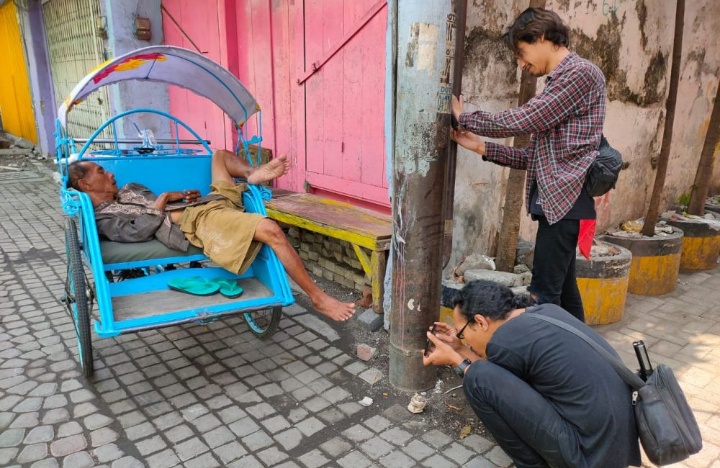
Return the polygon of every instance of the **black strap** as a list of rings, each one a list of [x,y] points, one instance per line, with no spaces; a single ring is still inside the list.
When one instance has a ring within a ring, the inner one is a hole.
[[[556,319],[535,313],[531,313],[526,315],[551,323],[572,333],[585,341],[589,344],[603,357],[609,362],[621,378],[631,387],[635,390],[638,390],[646,385],[644,381],[638,376],[624,365],[619,359],[612,355],[605,349],[587,335],[573,326]]]

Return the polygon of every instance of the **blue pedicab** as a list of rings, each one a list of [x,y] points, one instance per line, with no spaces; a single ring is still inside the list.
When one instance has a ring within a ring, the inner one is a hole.
[[[93,372],[91,320],[95,331],[101,338],[113,337],[119,334],[189,322],[209,323],[224,315],[241,312],[251,331],[260,338],[271,336],[280,322],[282,307],[294,303],[286,272],[272,250],[265,244],[247,272],[241,275],[231,273],[208,262],[201,249],[191,246],[188,252],[172,250],[156,240],[138,243],[109,242],[98,237],[91,200],[87,194],[66,187],[69,164],[74,158],[92,160],[115,174],[118,188],[129,182],[141,183],[157,193],[185,188],[198,188],[204,196],[209,192],[212,151],[208,143],[181,120],[165,112],[148,108],[129,110],[110,118],[87,139],[72,138],[67,131],[67,115],[74,106],[100,87],[128,80],[147,80],[180,86],[207,98],[220,107],[235,123],[238,135],[236,153],[241,150],[253,166],[259,164],[261,136],[247,136],[245,124],[254,113],[260,130],[260,111],[254,99],[236,77],[218,64],[195,52],[171,46],[152,46],[123,55],[103,64],[86,76],[74,89],[59,110],[55,136],[58,166],[62,181],[60,192],[62,208],[66,214],[65,237],[68,268],[64,299],[75,325],[79,358],[84,375],[89,377]],[[230,299],[222,295],[196,296],[168,289],[168,280],[188,277],[223,278],[237,281],[244,291],[239,298]],[[152,142],[147,138],[135,140],[117,138],[118,120],[140,118],[149,113],[168,118],[174,138]],[[246,211],[266,215],[263,200],[270,192],[264,187],[249,185],[243,196]],[[112,130],[112,138],[99,138],[108,129]],[[257,145],[256,157],[252,158],[250,145]],[[139,273],[122,280],[123,272]],[[179,139],[182,132],[192,135],[191,139]],[[98,306],[97,314],[92,312],[95,301]]]

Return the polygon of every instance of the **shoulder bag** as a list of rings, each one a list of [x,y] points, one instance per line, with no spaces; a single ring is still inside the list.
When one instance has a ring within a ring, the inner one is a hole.
[[[651,462],[660,466],[679,462],[700,451],[702,447],[702,440],[700,431],[693,413],[687,402],[686,398],[670,367],[660,364],[654,370],[640,361],[641,369],[649,374],[645,380],[630,370],[618,359],[585,334],[573,326],[553,318],[531,312],[530,316],[551,323],[576,335],[588,343],[611,364],[617,373],[632,388],[632,403],[636,419],[639,437],[644,450]]]

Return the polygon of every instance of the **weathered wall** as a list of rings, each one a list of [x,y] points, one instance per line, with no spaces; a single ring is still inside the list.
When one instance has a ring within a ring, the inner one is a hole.
[[[611,143],[622,152],[630,167],[621,173],[617,188],[596,201],[599,229],[604,229],[628,219],[643,216],[649,200],[655,175],[655,164],[661,146],[672,49],[675,8],[675,0],[588,0],[584,1],[548,0],[547,6],[557,12],[571,28],[571,48],[598,65],[606,76],[609,102],[604,131]],[[716,0],[699,0],[686,3],[681,78],[665,192],[665,206],[674,203],[680,195],[690,190],[701,151],[720,74],[720,44],[714,32],[720,27],[720,3]],[[503,30],[529,4],[528,0],[501,2],[494,0],[473,0],[469,5],[463,90],[467,112],[479,108],[495,112],[517,104],[519,75],[514,59],[500,39]],[[482,161],[479,157],[460,149],[458,157],[453,255],[449,268],[471,252],[493,252],[501,219],[507,169]],[[521,238],[534,239],[535,223],[524,214],[521,224]],[[720,192],[720,167],[715,166],[712,193]],[[544,86],[542,78],[538,83],[538,91]],[[512,144],[509,139],[500,143]]]

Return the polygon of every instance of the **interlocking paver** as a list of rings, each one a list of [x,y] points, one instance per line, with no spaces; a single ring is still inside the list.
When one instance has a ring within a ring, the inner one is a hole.
[[[102,339],[93,336],[96,373],[91,381],[82,377],[77,361],[77,344],[73,322],[56,297],[63,290],[66,272],[62,214],[57,206],[57,189],[49,177],[20,185],[1,182],[4,197],[0,198],[0,239],[4,239],[0,279],[0,466],[79,467],[97,464],[112,468],[152,467],[260,467],[271,464],[283,468],[319,466],[364,467],[370,466],[399,467],[412,466],[486,468],[511,464],[504,452],[480,432],[460,439],[456,432],[428,425],[428,416],[409,414],[403,396],[380,397],[387,387],[386,369],[378,360],[369,365],[356,359],[353,340],[346,340],[347,329],[313,314],[305,297],[287,310],[275,335],[261,342],[250,334],[241,316],[227,316],[207,328],[189,323]],[[720,393],[715,384],[720,372],[720,287],[720,270],[680,275],[677,291],[661,297],[628,297],[623,321],[597,328],[614,345],[627,364],[635,365],[630,342],[644,339],[654,360],[673,366],[698,417],[706,442],[704,451],[679,466],[720,467],[720,406]],[[356,401],[370,395],[376,402],[366,409]],[[468,406],[459,423],[465,424],[472,413]],[[26,252],[42,252],[42,259],[26,257]],[[32,189],[31,205],[25,192]]]

